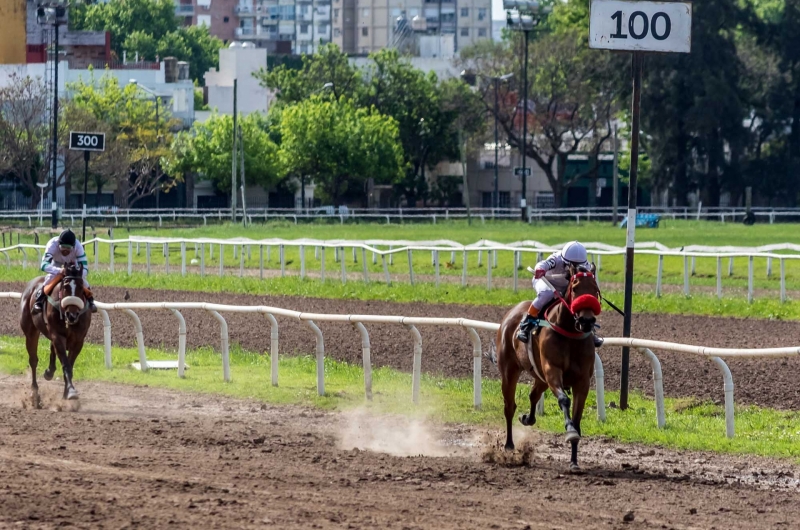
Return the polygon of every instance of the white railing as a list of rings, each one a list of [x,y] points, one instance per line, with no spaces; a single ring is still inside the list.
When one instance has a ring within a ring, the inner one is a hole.
[[[491,290],[493,281],[493,269],[498,267],[498,252],[513,252],[513,288],[516,293],[519,288],[518,270],[524,256],[540,261],[545,254],[563,248],[563,243],[552,245],[532,240],[504,243],[486,240],[466,245],[450,240],[420,241],[398,240],[331,240],[301,239],[289,240],[277,238],[256,240],[247,238],[220,239],[208,238],[165,238],[134,236],[124,239],[95,238],[85,242],[84,247],[93,246],[95,270],[100,266],[98,244],[110,245],[108,265],[110,271],[115,273],[114,249],[127,246],[127,273],[133,274],[133,255],[140,255],[141,247],[145,246],[145,268],[147,275],[152,273],[152,246],[160,247],[164,259],[164,271],[169,274],[172,270],[170,262],[171,245],[179,245],[180,271],[184,276],[188,273],[187,258],[188,248],[193,245],[194,257],[199,260],[199,275],[206,275],[206,245],[210,259],[214,259],[214,246],[219,250],[219,276],[225,274],[224,257],[227,247],[231,247],[234,259],[239,259],[239,276],[245,275],[245,250],[251,260],[253,247],[259,247],[259,278],[264,279],[264,250],[266,246],[267,262],[271,261],[272,248],[278,249],[281,277],[286,276],[286,260],[284,248],[296,247],[300,255],[300,278],[307,278],[306,250],[313,246],[315,259],[320,261],[320,279],[326,279],[326,249],[334,249],[334,263],[339,263],[341,283],[347,283],[346,255],[349,250],[354,264],[361,256],[363,281],[370,281],[367,260],[367,252],[371,253],[372,263],[376,265],[379,255],[382,262],[384,282],[392,284],[388,266],[393,265],[395,255],[407,254],[408,279],[411,284],[415,283],[413,252],[430,252],[435,284],[440,285],[441,254],[449,255],[448,264],[455,265],[457,254],[462,256],[461,285],[467,286],[469,252],[477,253],[477,263],[481,266],[486,255],[486,287]],[[733,276],[734,258],[746,258],[748,262],[748,276],[747,299],[750,304],[754,298],[754,258],[766,259],[766,277],[773,276],[773,262],[777,260],[780,283],[780,301],[786,302],[786,260],[800,260],[800,245],[788,243],[766,245],[758,247],[712,246],[692,245],[675,249],[656,242],[643,242],[636,245],[636,254],[658,256],[655,291],[656,296],[662,296],[664,256],[683,258],[683,295],[690,295],[690,277],[695,275],[697,259],[716,259],[716,296],[723,297],[723,259],[727,259],[727,276]],[[600,276],[603,256],[623,256],[626,248],[597,242],[585,243]],[[35,251],[37,263],[44,245],[20,244],[0,249],[8,267],[12,262],[9,252],[16,251],[20,254],[23,268],[29,265],[28,251]]]
[[[264,314],[270,324],[271,381],[273,386],[278,386],[278,368],[279,334],[276,316],[304,322],[314,334],[316,347],[317,385],[318,395],[324,395],[324,340],[322,332],[315,322],[336,322],[352,324],[362,338],[362,360],[366,399],[372,400],[372,380],[371,351],[368,331],[364,325],[374,323],[403,325],[411,332],[413,343],[412,402],[418,405],[421,381],[422,340],[416,325],[462,327],[467,331],[473,347],[473,404],[477,409],[482,405],[481,340],[476,330],[498,331],[500,324],[461,318],[439,318],[369,315],[352,315],[307,313],[267,306],[238,306],[204,303],[121,303],[109,304],[95,302],[103,320],[105,367],[112,369],[111,324],[107,311],[121,311],[131,319],[134,327],[141,369],[147,372],[148,366],[141,322],[134,310],[169,310],[179,322],[178,376],[183,378],[185,369],[186,329],[181,310],[205,310],[220,323],[223,380],[231,382],[228,325],[221,313],[241,313]],[[714,348],[631,338],[606,338],[604,346],[632,347],[644,355],[653,370],[657,428],[665,428],[666,422],[661,364],[651,349],[696,355],[708,358],[717,365],[723,376],[724,405],[727,437],[734,438],[734,385],[731,372],[722,358],[785,357],[800,355],[800,347],[753,349]],[[595,353],[595,378],[599,421],[605,421],[604,369],[601,358]],[[21,299],[21,292],[0,292],[0,299]],[[537,407],[539,414],[543,412],[543,397]]]
[[[250,221],[287,219],[297,223],[305,220],[332,219],[343,223],[349,220],[361,220],[379,222],[427,221],[434,223],[443,220],[467,219],[468,215],[466,208],[433,207],[415,208],[353,208],[328,206],[316,208],[258,208],[238,209],[235,216],[236,223],[246,217]],[[231,220],[231,208],[195,208],[123,209],[115,206],[92,208],[86,216],[90,219],[110,222],[116,226],[133,222],[154,221],[161,227],[164,222],[192,220],[206,224],[210,222],[226,222]],[[654,213],[660,215],[663,220],[712,220],[724,223],[741,221],[746,213],[745,208],[704,208],[700,210],[684,208],[639,207],[639,214]],[[528,222],[560,221],[591,222],[595,221],[610,222],[614,211],[609,207],[591,208],[549,208],[531,209]],[[800,216],[800,208],[752,208],[752,212],[758,222],[797,221]],[[471,208],[470,216],[482,222],[489,220],[521,220],[521,211],[517,208]],[[0,211],[0,219],[14,220],[26,222],[32,227],[38,222],[39,211],[30,209]],[[63,209],[61,219],[68,220],[73,225],[81,219],[81,209]],[[261,33],[260,29],[238,28],[237,32],[248,34]],[[617,218],[620,222],[625,217],[622,208],[617,211]]]

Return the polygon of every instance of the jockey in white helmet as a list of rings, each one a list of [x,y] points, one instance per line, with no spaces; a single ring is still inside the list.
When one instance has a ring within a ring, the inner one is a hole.
[[[46,245],[41,264],[41,271],[46,273],[45,281],[37,292],[37,298],[32,310],[33,315],[42,312],[47,298],[45,287],[58,278],[62,268],[66,264],[76,264],[82,267],[84,290],[89,308],[93,314],[97,311],[87,277],[88,273],[88,260],[81,243],[70,229],[66,229],[58,236],[51,239]]]
[[[555,294],[551,288],[542,278],[546,278],[559,292],[563,297],[570,283],[568,277],[570,266],[591,269],[591,265],[587,260],[587,252],[585,247],[577,241],[573,241],[566,244],[563,249],[552,254],[548,258],[536,264],[532,283],[537,295],[528,310],[527,316],[520,324],[517,339],[524,343],[529,342],[531,330],[538,325],[541,310],[554,299]],[[602,339],[595,336],[595,344],[598,348],[602,343]]]

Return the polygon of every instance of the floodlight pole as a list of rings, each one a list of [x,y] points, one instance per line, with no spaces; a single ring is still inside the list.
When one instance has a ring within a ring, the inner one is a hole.
[[[52,229],[56,229],[58,225],[57,206],[57,192],[56,194],[57,178],[58,148],[58,72],[59,68],[58,59],[59,37],[59,27],[57,16],[54,23],[54,84],[53,107],[53,128],[52,169],[51,208],[51,221]]]
[[[522,197],[520,202],[521,212],[521,219],[523,222],[527,221],[527,174],[526,170],[527,148],[527,123],[528,101],[528,59],[529,37],[530,29],[524,29],[524,51],[523,74],[523,122],[522,147]]]

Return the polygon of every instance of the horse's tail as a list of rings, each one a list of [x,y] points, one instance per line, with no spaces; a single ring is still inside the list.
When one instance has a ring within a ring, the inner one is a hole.
[[[489,351],[484,352],[483,355],[495,366],[497,366],[497,354],[496,356],[497,349],[495,341],[491,341]]]

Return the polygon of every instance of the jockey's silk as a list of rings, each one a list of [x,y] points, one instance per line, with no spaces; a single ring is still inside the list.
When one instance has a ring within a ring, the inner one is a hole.
[[[56,275],[60,272],[64,264],[71,264],[76,263],[83,266],[83,277],[85,281],[88,272],[88,260],[80,241],[76,241],[75,247],[71,250],[67,256],[63,256],[59,248],[58,237],[54,237],[47,243],[41,264],[41,270],[47,273],[46,284]],[[88,288],[88,282],[84,283]]]
[[[569,270],[569,263],[563,257],[561,251],[557,251],[547,258],[536,265],[535,269],[547,271],[545,276],[555,288],[557,288],[563,295],[569,284],[567,277]],[[583,267],[590,271],[591,264],[587,261],[577,265]]]

